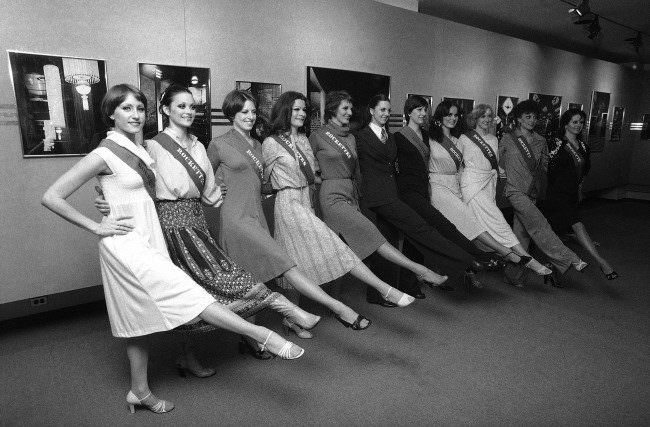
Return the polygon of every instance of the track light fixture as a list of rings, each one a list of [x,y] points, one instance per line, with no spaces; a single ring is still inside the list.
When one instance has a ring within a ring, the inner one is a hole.
[[[589,0],[581,0],[579,4],[574,8],[569,9],[569,13],[575,15],[582,17],[590,13]]]
[[[599,22],[599,18],[596,14],[593,20],[589,25],[587,29],[588,31],[588,38],[593,40],[595,38],[600,34],[601,30],[601,28]]]

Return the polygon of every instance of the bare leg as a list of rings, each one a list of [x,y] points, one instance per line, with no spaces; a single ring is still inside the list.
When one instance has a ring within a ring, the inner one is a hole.
[[[243,319],[220,304],[215,302],[207,307],[198,317],[213,325],[236,333],[250,337],[258,342],[263,343],[269,351],[275,354],[280,353],[288,342],[276,334],[272,334],[270,330],[264,327],[253,324]],[[292,343],[289,349],[288,359],[298,357],[305,351],[301,348]]]
[[[392,245],[388,243],[384,243],[379,247],[377,251],[381,256],[405,269],[412,271],[418,278],[430,283],[437,285],[444,283],[448,277],[446,276],[442,276],[432,271],[425,266],[412,261],[406,257]]]
[[[127,339],[126,344],[127,355],[129,360],[131,377],[131,390],[127,398],[127,402],[132,405],[140,405],[145,406],[155,412],[169,412],[175,407],[171,402],[161,400],[157,398],[151,393],[148,383],[148,346],[146,342],[147,337],[134,337]],[[132,394],[135,399],[131,399]]]
[[[604,274],[611,274],[614,270],[612,266],[599,254],[583,223],[579,222],[571,226],[575,234],[575,238],[582,247],[586,249],[589,254],[594,258],[599,265]]]
[[[297,291],[311,299],[324,305],[348,323],[353,323],[357,318],[359,314],[341,302],[331,297],[318,286],[302,274],[298,269],[295,267],[284,273],[284,277],[292,284]],[[365,319],[360,326],[364,328],[367,324],[367,322]]]
[[[499,243],[486,231],[477,236],[476,239],[485,245],[492,249],[500,255],[508,260],[516,263],[520,261],[520,257],[510,249],[504,246]]]
[[[401,307],[403,307],[413,302],[414,298],[406,295],[406,294],[392,287],[380,279],[363,263],[359,263],[359,265],[352,269],[350,272],[353,276],[361,280],[378,291],[382,296],[386,300],[394,303]]]

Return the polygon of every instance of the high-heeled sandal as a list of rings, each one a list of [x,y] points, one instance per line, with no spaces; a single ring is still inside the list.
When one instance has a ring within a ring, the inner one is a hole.
[[[371,320],[367,318],[360,314],[358,314],[358,315],[354,322],[350,323],[344,320],[339,316],[335,316],[335,318],[347,328],[350,328],[354,330],[364,330],[368,328],[372,324]],[[363,327],[361,326],[361,322],[363,321],[366,320],[367,324]]]
[[[155,413],[165,413],[169,412],[174,409],[173,403],[161,399],[157,399],[150,391],[144,398],[140,399],[131,391],[129,391],[126,397],[128,408],[131,414],[135,413],[135,407],[140,406],[144,407]],[[144,402],[149,398],[153,399],[153,402]]]
[[[416,278],[419,284],[424,284],[428,285],[431,289],[437,289],[443,291],[453,291],[454,287],[447,285],[444,284],[444,281],[446,281],[448,277],[446,276],[441,276],[446,278],[445,279],[445,280],[439,284],[434,282],[427,281],[423,276],[417,274]]]
[[[307,312],[289,300],[283,294],[279,294],[269,305],[269,307],[283,315],[290,323],[294,324],[307,331],[311,330],[317,326],[321,319],[321,317]]]
[[[560,281],[557,273],[553,268],[551,264],[547,264],[544,266],[548,268],[553,272],[549,273],[551,274],[543,275],[543,283],[546,284],[550,283],[551,286],[558,288],[564,288],[564,287]]]
[[[550,274],[553,272],[547,272],[543,269],[549,268],[545,266],[540,264],[542,268],[538,269],[534,269],[531,264],[535,261],[532,256],[524,256],[515,254],[520,257],[520,261],[517,264],[521,265],[529,269],[534,272],[538,275],[545,276]],[[510,251],[513,253],[515,252]]]
[[[268,349],[269,352],[273,354],[273,358],[278,357],[285,360],[293,360],[299,358],[303,355],[305,351],[293,343],[285,340],[285,342],[281,348],[276,352],[272,350]],[[267,349],[267,344],[269,340],[274,333],[273,331],[270,331],[265,341],[261,346],[261,350],[264,351]],[[297,355],[291,355],[291,347],[295,346],[301,350]]]
[[[614,270],[613,270],[609,273],[605,273],[601,266],[600,269],[602,273],[603,273],[607,280],[614,280],[618,278],[619,276],[619,274]]]
[[[247,353],[259,360],[268,360],[272,358],[272,355],[266,352],[259,348],[254,347],[244,336],[241,336],[238,345],[239,353],[243,355]]]
[[[385,300],[392,303],[397,305],[399,307],[405,307],[409,305],[415,301],[415,298],[405,293],[402,293],[402,295],[399,299],[398,301],[392,301],[388,299],[388,298],[392,291],[397,289],[390,287],[385,295],[382,296]]]
[[[582,260],[577,261],[579,262],[571,263],[571,264],[576,271],[581,272],[589,265],[588,263]]]
[[[286,334],[288,331],[292,331],[300,338],[305,339],[309,339],[313,338],[313,334],[309,331],[292,322],[286,317],[282,319],[282,324]]]
[[[187,373],[191,374],[196,377],[201,378],[206,378],[212,376],[216,374],[216,370],[213,368],[209,368],[203,367],[199,370],[195,369],[189,367],[183,357],[179,357],[176,361],[175,365],[179,376],[183,378],[187,378]]]
[[[484,286],[480,280],[478,279],[476,271],[475,271],[471,269],[467,269],[465,272],[463,280],[465,285],[468,290],[471,288],[481,289],[485,287]]]

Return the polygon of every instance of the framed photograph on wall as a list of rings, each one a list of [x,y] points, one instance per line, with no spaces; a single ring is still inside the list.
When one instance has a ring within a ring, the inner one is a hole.
[[[576,108],[575,109],[583,110],[583,104],[579,103],[569,103],[568,105],[568,109]]]
[[[144,128],[144,135],[145,139],[153,137],[164,128],[163,117],[159,110],[161,97],[164,91],[172,84],[178,84],[188,88],[193,96],[196,109],[195,118],[189,132],[195,135],[206,147],[211,140],[210,75],[209,68],[178,66],[144,63],[138,64],[140,90],[145,94],[148,103],[147,116]]]
[[[282,93],[282,84],[244,81],[236,81],[235,86],[236,90],[245,90],[250,92],[258,99],[258,114],[262,114],[268,120],[270,117],[271,110],[275,102]]]
[[[17,116],[23,149],[23,157],[82,156],[93,150],[106,135],[108,128],[101,119],[100,103],[107,91],[105,60],[29,53],[8,50],[10,68],[17,108]]]
[[[546,138],[554,138],[559,127],[559,123],[562,110],[561,102],[563,97],[555,95],[549,95],[538,93],[529,93],[529,99],[538,103],[539,105],[540,112],[535,130],[538,134]]]
[[[500,140],[504,133],[508,133],[514,130],[516,123],[515,118],[513,113],[514,107],[519,101],[519,97],[505,96],[497,96],[497,100],[496,104],[497,108],[496,114],[500,120],[496,127],[496,137]]]
[[[625,108],[621,106],[614,106],[613,109],[612,123],[610,137],[610,141],[620,141],[624,122]]]
[[[591,152],[602,152],[604,148],[607,125],[607,117],[610,99],[610,94],[605,92],[593,91],[592,96],[591,108],[588,117],[588,138],[588,142]]]
[[[354,71],[307,66],[307,96],[311,105],[310,125],[312,130],[317,128],[324,124],[324,117],[325,97],[328,92],[339,90],[345,90],[351,95],[354,101],[353,112],[350,122],[350,127],[353,131],[364,125],[369,118],[368,105],[369,100],[376,94],[382,93],[390,97],[390,76]]]
[[[642,129],[640,135],[640,139],[642,140],[646,140],[650,139],[650,114],[647,113],[642,115]]]
[[[450,97],[443,97],[441,101],[450,100],[453,106],[454,104],[458,109],[459,118],[457,126],[460,126],[460,130],[464,132],[467,126],[465,118],[467,114],[468,114],[473,110],[475,101],[473,99],[469,99]]]

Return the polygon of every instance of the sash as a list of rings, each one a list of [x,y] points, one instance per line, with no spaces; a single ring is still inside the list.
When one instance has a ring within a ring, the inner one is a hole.
[[[405,137],[418,151],[422,157],[425,164],[428,164],[429,159],[430,155],[430,149],[410,126],[405,126],[401,128],[395,133],[398,133]]]
[[[463,163],[463,157],[462,153],[451,140],[448,136],[443,136],[442,141],[438,143],[446,150],[454,162],[456,166],[457,171]]]
[[[578,172],[578,177],[581,178],[585,162],[585,159],[578,150],[576,150],[570,142],[566,141],[564,146],[566,150],[570,155]]]
[[[167,151],[179,162],[184,166],[190,177],[202,196],[203,193],[206,179],[205,173],[188,152],[173,140],[171,136],[163,132],[159,132],[155,137],[151,138],[159,143]]]
[[[297,144],[294,144],[295,150],[291,147],[291,142],[283,135],[276,135],[272,137],[284,148],[298,161],[300,168],[302,172],[306,178],[309,186],[313,185],[315,181],[315,176],[310,164],[304,154],[299,148]]]
[[[338,151],[344,155],[348,159],[352,159],[353,155],[346,145],[339,141],[337,137],[330,131],[326,130],[324,133],[326,137],[325,139]]]
[[[264,167],[262,162],[253,151],[252,147],[245,140],[238,143],[233,139],[244,139],[243,136],[237,134],[232,138],[226,138],[225,141],[232,147],[241,153],[249,162],[257,173],[257,175],[261,183],[261,194],[266,195],[270,195],[275,193],[270,182],[265,182],[264,177]],[[239,131],[232,130],[233,134]]]
[[[111,139],[105,139],[100,142],[99,147],[104,147],[108,149],[112,152],[121,160],[135,171],[141,178],[146,190],[154,202],[156,200],[155,185],[155,173],[135,154],[126,148],[121,146]]]
[[[498,168],[497,159],[496,155],[492,149],[484,139],[474,130],[469,130],[466,134],[470,139],[473,142],[478,146],[484,155],[489,161],[492,168],[498,172]]]
[[[530,148],[526,139],[523,135],[516,136],[513,132],[511,135],[515,141],[515,144],[519,150],[527,165],[530,172],[534,174],[537,168],[537,162],[534,157],[532,150]]]

